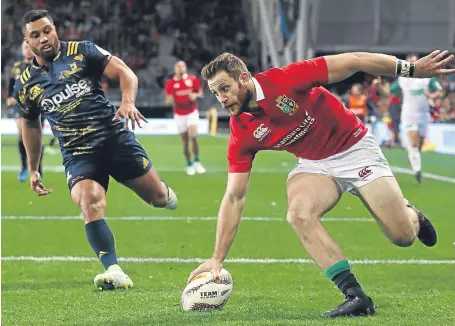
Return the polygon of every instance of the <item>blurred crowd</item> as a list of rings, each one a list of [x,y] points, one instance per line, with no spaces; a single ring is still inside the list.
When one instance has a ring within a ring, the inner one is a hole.
[[[402,98],[384,91],[390,89],[390,85],[396,80],[389,78],[384,78],[366,75],[363,83],[353,83],[349,89],[344,93],[340,93],[333,89],[330,90],[350,109],[364,122],[373,124],[379,121],[384,122],[391,131],[392,136],[389,142],[382,145],[390,147],[401,147],[399,133]],[[434,99],[429,99],[431,119],[431,123],[455,123],[455,76],[450,75],[437,78],[443,89],[442,94]]]
[[[107,0],[67,0],[64,4],[59,0],[2,0],[2,72],[7,74],[13,62],[20,59],[20,45],[23,38],[20,25],[21,19],[25,12],[32,9],[46,9],[53,15],[61,40],[90,40],[124,60],[137,74],[142,88],[159,90],[163,88],[165,82],[173,73],[173,64],[178,60],[185,60],[191,72],[198,73],[204,64],[222,51],[231,51],[243,57],[254,57],[249,39],[246,34],[241,0],[234,0],[219,2],[207,0],[160,0],[156,1],[138,0],[121,0],[117,1]],[[5,76],[2,81],[2,90],[7,82]],[[255,62],[248,62],[254,67]]]
[[[155,1],[139,0],[67,0],[63,6],[61,0],[2,0],[2,94],[4,99],[8,81],[9,69],[14,62],[21,59],[21,42],[23,38],[20,22],[25,12],[31,9],[46,9],[53,15],[61,40],[90,40],[124,60],[137,73],[142,88],[154,91],[162,90],[167,79],[173,75],[173,65],[178,60],[185,60],[191,73],[198,74],[203,65],[220,53],[227,51],[232,52],[247,60],[247,65],[253,73],[258,70],[255,53],[247,33],[246,23],[241,0],[220,1],[200,0],[159,0]],[[337,95],[347,106],[357,111],[359,117],[366,122],[382,120],[388,123],[392,129],[399,123],[400,111],[400,99],[394,96],[385,97],[377,90],[382,86],[390,84],[392,80],[384,80],[367,75],[363,83],[355,83],[346,94]],[[432,121],[436,123],[446,123],[455,122],[455,78],[451,76],[439,79],[444,91],[444,96],[431,102],[432,112]],[[106,83],[106,87],[118,85]]]

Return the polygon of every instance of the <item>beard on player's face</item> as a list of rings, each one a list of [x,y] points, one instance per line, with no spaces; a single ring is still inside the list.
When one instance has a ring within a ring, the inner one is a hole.
[[[231,116],[236,116],[242,113],[247,112],[251,112],[250,107],[250,103],[252,99],[253,94],[248,88],[244,86],[239,82],[237,84],[237,92],[234,92],[236,98],[232,101],[228,101],[223,107],[228,111]]]
[[[58,52],[59,45],[59,41],[57,37],[53,38],[55,39],[50,39],[45,43],[40,43],[36,46],[31,46],[31,49],[35,55],[45,60],[46,61],[51,61],[57,56]]]

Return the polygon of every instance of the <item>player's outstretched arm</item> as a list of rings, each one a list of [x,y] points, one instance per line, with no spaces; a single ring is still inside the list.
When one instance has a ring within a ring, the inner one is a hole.
[[[398,59],[396,57],[384,54],[360,52],[348,53],[326,56],[324,57],[327,63],[328,75],[328,83],[334,83],[346,79],[358,71],[362,71],[373,75],[388,76],[400,76],[422,78],[455,73],[455,69],[447,69],[443,68],[454,58],[453,54],[448,56],[448,51],[442,51],[437,50],[413,63]]]
[[[140,128],[141,126],[140,120],[147,122],[143,115],[139,112],[135,106],[135,104],[138,88],[138,78],[130,68],[120,59],[114,56],[112,56],[104,70],[104,75],[112,80],[119,80],[122,94],[122,102],[114,118],[114,120],[121,116],[125,118],[125,127],[127,127],[129,121],[131,121],[132,129],[135,130],[135,124],[136,122]]]
[[[195,270],[191,274],[188,279],[188,283],[196,276],[203,272],[210,271],[214,276],[216,280],[218,280],[222,264],[228,252],[233,241],[239,225],[244,204],[249,178],[249,173],[229,173],[227,188],[220,207],[218,218],[216,236],[215,249],[211,259],[208,261],[202,264]]]
[[[47,189],[42,185],[41,181],[41,177],[38,171],[39,167],[40,160],[42,147],[42,129],[41,122],[39,118],[29,120],[24,118],[23,123],[22,136],[27,155],[30,175],[30,181],[32,190],[36,193],[41,196],[46,195],[52,192],[52,189]]]

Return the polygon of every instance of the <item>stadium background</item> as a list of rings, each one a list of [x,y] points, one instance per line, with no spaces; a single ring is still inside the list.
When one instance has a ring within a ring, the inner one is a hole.
[[[205,95],[198,103],[202,118],[210,108],[216,108],[219,119],[218,137],[201,136],[201,154],[208,171],[206,176],[186,177],[179,136],[140,136],[161,176],[175,187],[180,200],[180,209],[172,214],[144,206],[122,186],[112,184],[109,192],[107,214],[116,237],[119,254],[138,288],[127,294],[97,293],[91,286],[92,277],[99,272],[99,265],[86,242],[79,214],[69,198],[59,155],[44,154],[45,184],[55,190],[49,198],[38,198],[16,178],[19,161],[15,136],[2,134],[2,316],[6,325],[180,324],[269,325],[320,325],[319,313],[342,300],[309,259],[285,222],[286,204],[283,187],[287,173],[296,159],[283,153],[260,153],[256,161],[244,215],[248,217],[243,223],[229,258],[248,258],[250,263],[226,263],[234,278],[234,294],[222,314],[182,315],[175,306],[187,276],[198,260],[211,255],[216,215],[226,182],[226,129],[228,118],[206,88]],[[101,1],[2,0],[2,107],[2,121],[11,115],[5,104],[9,73],[12,63],[20,59],[22,35],[19,22],[26,10],[45,7],[53,15],[61,40],[91,40],[124,60],[139,77],[138,108],[149,118],[171,118],[173,110],[164,104],[164,82],[173,75],[173,65],[177,59],[185,60],[191,73],[199,75],[201,67],[218,54],[228,50],[244,59],[252,73],[318,55],[361,50],[388,53],[402,58],[409,53],[425,54],[437,48],[455,51],[455,0],[449,0],[231,0],[227,1],[181,0],[141,1],[137,0]],[[419,187],[409,171],[406,152],[401,147],[384,150],[406,195],[433,218],[440,234],[440,244],[433,250],[426,250],[418,243],[407,251],[392,247],[373,223],[368,213],[356,198],[345,196],[336,209],[326,217],[327,227],[350,258],[357,260],[356,270],[381,309],[367,324],[448,325],[454,320],[455,285],[453,271],[455,156],[434,152],[434,144],[428,144],[422,160],[426,179]],[[360,83],[376,106],[376,126],[386,132],[382,145],[388,146],[388,125],[391,119],[390,98],[378,97],[373,81],[376,77],[359,73],[345,81],[327,88],[342,99],[354,83]],[[433,126],[452,126],[455,121],[455,77],[440,78],[446,96],[432,104]],[[116,105],[120,99],[118,84],[104,81],[107,97]],[[455,130],[451,127],[441,137],[447,148],[455,152]],[[333,323],[350,325],[366,323],[358,320]],[[283,259],[282,263],[266,260]],[[380,82],[392,82],[389,77]],[[304,259],[296,264],[292,259]]]

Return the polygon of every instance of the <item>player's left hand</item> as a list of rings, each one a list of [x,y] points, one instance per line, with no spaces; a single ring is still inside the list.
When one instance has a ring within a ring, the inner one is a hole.
[[[123,100],[115,115],[113,119],[113,120],[117,120],[121,115],[124,118],[125,122],[124,121],[125,128],[128,128],[128,122],[131,121],[131,124],[132,130],[135,130],[135,126],[136,122],[137,124],[141,129],[142,127],[140,120],[141,121],[142,120],[147,123],[149,122],[146,119],[139,111],[135,106],[135,104],[130,102],[125,102]]]
[[[454,56],[453,54],[447,56],[449,52],[446,50],[441,52],[440,50],[436,50],[426,56],[419,59],[415,64],[415,71],[414,76],[417,78],[424,78],[429,77],[446,75],[455,73],[455,69],[446,69],[444,68],[449,62],[453,60]]]
[[[195,102],[197,98],[197,95],[194,93],[190,93],[189,96],[189,100],[193,102]]]

